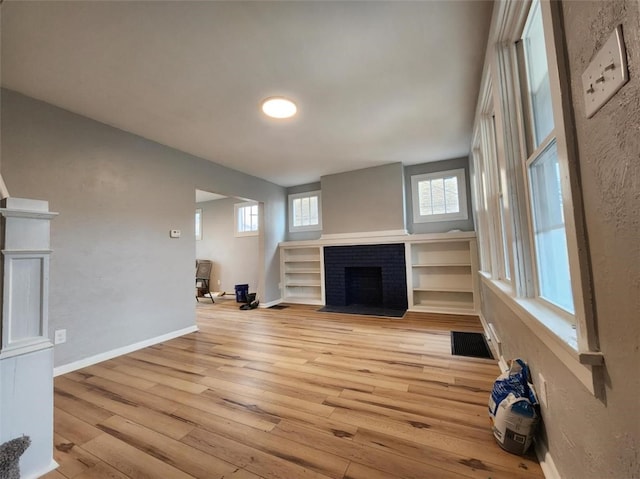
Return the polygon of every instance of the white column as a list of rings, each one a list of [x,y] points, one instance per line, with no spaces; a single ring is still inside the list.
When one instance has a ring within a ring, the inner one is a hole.
[[[48,202],[44,201],[14,198],[5,198],[0,209],[1,220],[0,237],[1,252],[0,273],[2,284],[2,317],[0,333],[0,443],[24,435],[30,436],[32,443],[20,460],[21,478],[36,478],[57,467],[53,457],[53,346],[48,335],[48,311],[50,236],[50,221],[57,213],[48,212]]]

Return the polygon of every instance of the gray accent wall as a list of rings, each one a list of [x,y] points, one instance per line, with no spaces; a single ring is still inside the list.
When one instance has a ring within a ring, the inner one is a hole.
[[[405,230],[404,201],[404,184],[403,167],[401,163],[393,163],[385,165],[321,177],[323,225],[323,234],[334,234],[397,230]]]
[[[312,240],[319,239],[322,233],[322,230],[313,231],[293,232],[289,232],[289,209],[288,198],[287,201],[287,216],[286,221],[287,237],[287,241],[291,241]],[[287,188],[287,195],[316,191],[321,190],[321,183],[319,182],[294,186]]]
[[[244,202],[243,200],[228,198],[196,204],[196,208],[202,208],[203,230],[202,240],[196,240],[196,258],[214,261],[210,286],[212,291],[224,291],[229,294],[234,294],[236,284],[249,284],[250,292],[256,292],[259,278],[259,236],[235,236],[235,204]],[[216,283],[220,280],[220,286]]]
[[[194,272],[195,247],[194,228],[195,188],[218,192],[228,196],[249,197],[264,203],[264,242],[259,251],[259,287],[264,302],[280,299],[278,243],[285,238],[286,193],[284,188],[125,132],[8,90],[2,90],[2,173],[12,196],[49,200],[51,210],[61,213],[51,224],[52,257],[50,275],[50,336],[58,328],[67,329],[67,342],[55,347],[55,366],[63,365],[195,325]],[[169,237],[169,229],[182,229],[182,237],[174,240]]]
[[[469,158],[460,158],[420,164],[405,167],[405,193],[407,213],[406,214],[408,232],[413,234],[426,233],[441,233],[456,229],[463,231],[474,231],[472,197],[470,183]],[[411,176],[429,173],[452,170],[464,168],[465,172],[468,220],[458,220],[437,222],[417,223],[413,223],[413,206],[412,197]]]
[[[545,439],[561,478],[591,479],[640,478],[640,415],[638,411],[640,392],[640,375],[637,370],[640,363],[640,204],[640,101],[640,18],[638,1],[620,1],[614,2],[561,2],[570,82],[577,144],[581,187],[588,244],[580,245],[589,252],[599,344],[605,359],[605,398],[595,398],[551,351],[517,319],[506,305],[488,288],[483,287],[484,313],[486,320],[495,324],[502,341],[506,358],[521,357],[530,362],[536,381],[540,371],[547,381],[548,406],[543,408]],[[622,24],[627,52],[630,81],[590,119],[585,118],[581,75],[598,49],[618,24]]]

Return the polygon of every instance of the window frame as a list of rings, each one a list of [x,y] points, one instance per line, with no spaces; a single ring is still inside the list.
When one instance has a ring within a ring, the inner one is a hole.
[[[260,232],[260,210],[258,202],[251,201],[247,202],[239,203],[234,204],[234,235],[237,237],[241,237],[258,236]],[[239,227],[240,223],[239,219],[240,219],[239,215],[244,208],[253,208],[254,206],[256,209],[256,230],[240,231]]]
[[[498,150],[499,180],[505,181],[496,187],[508,202],[506,222],[511,230],[511,285],[485,267],[480,273],[480,283],[489,287],[514,313],[574,374],[596,397],[603,394],[604,382],[602,373],[603,355],[599,350],[592,299],[590,271],[578,170],[576,166],[577,150],[572,130],[572,107],[567,74],[567,67],[562,48],[563,44],[560,9],[556,1],[540,0],[554,124],[552,135],[557,147],[562,199],[572,292],[575,312],[572,316],[576,329],[571,328],[569,313],[539,297],[536,265],[528,168],[531,144],[525,123],[529,108],[522,98],[521,78],[524,74],[515,43],[521,38],[531,7],[537,2],[518,2],[502,0],[496,4],[493,23],[494,33],[489,39],[482,87],[476,114],[473,150],[475,196],[480,200],[475,206],[475,215],[480,218],[491,213],[482,203],[491,192],[483,191],[479,173],[487,160],[477,140],[482,122],[488,112],[483,102],[491,76],[496,80],[492,103],[495,107]],[[479,243],[499,240],[494,231],[479,221]],[[550,144],[548,136],[535,150],[544,151]]]
[[[480,243],[481,264],[483,273],[489,277],[506,283],[505,287],[511,288],[513,274],[512,270],[513,260],[513,231],[504,158],[504,151],[498,141],[498,126],[496,109],[494,105],[494,89],[491,72],[486,71],[483,78],[479,103],[479,116],[474,129],[473,143],[474,179],[473,187],[476,200],[475,209],[478,220],[477,224],[481,236],[490,240]]]
[[[314,190],[314,191],[290,194],[288,196],[288,218],[289,232],[293,233],[295,232],[318,231],[322,231],[322,199],[321,190]],[[294,226],[293,207],[293,200],[305,198],[309,198],[313,197],[317,197],[318,211],[318,225]]]
[[[423,223],[440,222],[462,220],[468,220],[467,196],[466,173],[464,168],[458,168],[456,169],[412,175],[411,180],[413,219],[414,223]],[[427,215],[420,215],[418,186],[421,181],[430,181],[438,179],[442,179],[449,176],[456,176],[458,183],[458,196],[459,212]]]

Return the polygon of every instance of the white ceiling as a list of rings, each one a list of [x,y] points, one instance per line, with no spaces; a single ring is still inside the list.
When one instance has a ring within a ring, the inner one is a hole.
[[[5,1],[2,7],[2,86],[215,162],[287,186],[316,181],[324,175],[394,162],[413,164],[465,156],[469,153],[472,124],[483,62],[491,8],[491,2],[471,1],[375,2],[306,1],[302,2],[237,1],[217,2],[163,1],[126,2],[60,1]],[[283,94],[297,101],[299,114],[291,120],[268,120],[258,109],[263,97]]]

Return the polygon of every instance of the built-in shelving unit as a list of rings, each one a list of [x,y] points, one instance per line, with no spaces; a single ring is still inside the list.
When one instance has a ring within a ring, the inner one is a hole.
[[[322,255],[323,251],[322,246],[299,246],[293,247],[281,246],[281,282],[283,301],[291,303],[316,304],[324,304],[324,280]]]
[[[476,237],[474,232],[454,232],[450,233],[416,234],[397,234],[343,235],[315,240],[285,242],[280,244],[281,262],[281,280],[282,298],[283,302],[325,305],[324,248],[328,246],[345,245],[404,243],[407,280],[407,297],[409,310],[439,313],[476,315],[479,309],[479,299],[477,275],[478,267]]]
[[[477,290],[475,275],[477,265],[476,243],[474,238],[455,239],[449,240],[406,242],[406,250],[409,305],[409,310],[459,314],[477,314]]]

